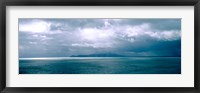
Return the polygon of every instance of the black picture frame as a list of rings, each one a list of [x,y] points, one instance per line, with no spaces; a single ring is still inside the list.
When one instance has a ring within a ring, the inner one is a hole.
[[[200,31],[200,1],[198,0],[0,0],[0,49],[0,89],[1,93],[200,93],[200,75],[199,52],[200,52],[199,48],[200,42],[199,44],[200,35],[199,31]],[[195,7],[194,12],[195,24],[194,22],[195,36],[194,35],[195,43],[195,54],[194,59],[195,57],[195,63],[194,68],[195,74],[194,78],[195,82],[194,83],[195,87],[142,87],[97,87],[93,88],[87,87],[86,88],[82,87],[72,87],[64,88],[58,87],[60,88],[38,87],[31,87],[27,88],[23,87],[6,87],[6,6],[193,6]]]

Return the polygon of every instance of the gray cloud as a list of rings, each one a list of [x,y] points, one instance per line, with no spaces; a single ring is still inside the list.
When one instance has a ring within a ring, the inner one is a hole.
[[[99,53],[112,53],[121,54],[127,56],[181,56],[181,19],[19,19],[19,53],[20,57],[62,57],[74,55],[79,55]]]

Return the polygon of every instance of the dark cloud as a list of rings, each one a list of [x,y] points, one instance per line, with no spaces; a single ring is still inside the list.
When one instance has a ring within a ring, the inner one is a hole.
[[[19,19],[19,56],[22,57],[64,57],[74,55],[83,55],[99,53],[113,53],[128,56],[181,56],[181,19]]]

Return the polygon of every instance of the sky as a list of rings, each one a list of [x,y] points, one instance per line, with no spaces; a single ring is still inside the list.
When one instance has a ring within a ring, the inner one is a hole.
[[[181,56],[181,19],[133,19],[135,18],[129,19],[109,19],[91,18],[85,19],[87,18],[76,18],[60,19],[56,18],[48,19],[43,18],[41,19],[19,18],[19,58],[38,57],[66,57],[74,55],[104,54],[109,53],[127,56]]]

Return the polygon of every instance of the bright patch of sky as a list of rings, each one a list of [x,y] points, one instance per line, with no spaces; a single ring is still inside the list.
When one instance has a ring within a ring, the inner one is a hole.
[[[94,54],[109,53],[118,54],[126,56],[181,56],[181,19],[55,19],[24,19],[22,17],[19,21],[19,53],[20,57],[65,57],[73,55],[83,55]]]

